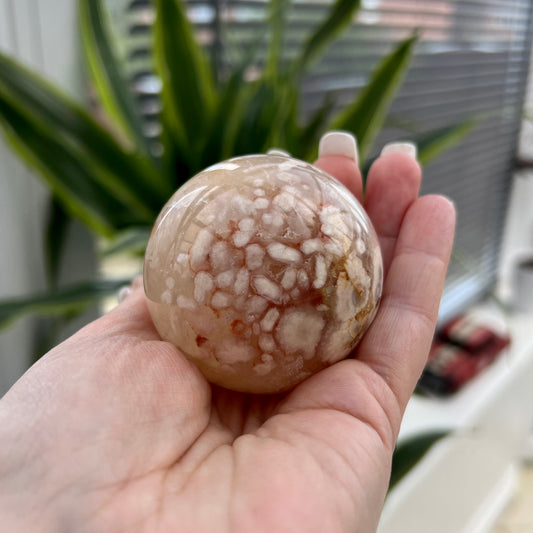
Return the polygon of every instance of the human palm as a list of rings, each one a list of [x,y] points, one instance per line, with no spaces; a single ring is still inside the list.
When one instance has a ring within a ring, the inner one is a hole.
[[[227,532],[371,532],[376,528],[388,483],[392,453],[404,409],[427,356],[453,237],[454,215],[451,203],[439,196],[417,198],[421,175],[417,163],[405,154],[389,154],[378,159],[370,173],[364,204],[379,234],[386,274],[383,297],[378,315],[356,350],[355,356],[316,374],[286,394],[265,396],[237,393],[209,385],[196,368],[174,347],[160,340],[149,316],[140,282],[122,304],[54,349],[33,366],[0,402],[0,510],[6,530],[30,532]],[[339,156],[322,157],[316,164],[334,175],[361,197],[361,178],[352,160]]]

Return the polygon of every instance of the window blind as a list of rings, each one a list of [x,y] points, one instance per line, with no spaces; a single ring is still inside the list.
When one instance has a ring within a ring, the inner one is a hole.
[[[533,4],[528,0],[365,0],[351,27],[329,50],[327,54],[305,79],[301,89],[303,96],[303,113],[307,114],[319,105],[327,93],[333,94],[338,106],[344,106],[364,86],[377,62],[399,42],[417,30],[420,37],[412,67],[392,108],[386,125],[376,145],[376,151],[386,141],[401,139],[415,139],[425,132],[448,126],[472,117],[478,120],[477,126],[467,138],[424,168],[422,193],[442,193],[454,200],[458,214],[456,241],[441,309],[441,317],[448,316],[467,303],[487,293],[496,279],[503,222],[509,193],[527,79],[532,31]],[[198,38],[216,58],[219,69],[232,64],[266,31],[267,2],[263,0],[229,0],[191,1],[186,2],[190,18],[196,25]],[[135,0],[129,3],[130,23],[129,57],[133,83],[147,117],[149,134],[157,137],[158,84],[150,68],[148,27],[154,18],[150,1]],[[308,1],[294,0],[289,11],[283,54],[285,60],[293,58],[304,37],[325,15],[332,1]],[[266,40],[259,45],[258,58],[266,48]]]

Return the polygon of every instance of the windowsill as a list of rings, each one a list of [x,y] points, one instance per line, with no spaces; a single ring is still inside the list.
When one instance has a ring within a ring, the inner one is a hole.
[[[448,398],[432,398],[416,395],[412,397],[407,407],[399,436],[400,440],[425,432],[436,430],[453,430],[470,426],[483,415],[493,397],[505,389],[509,380],[524,366],[530,365],[533,354],[533,313],[505,315],[494,303],[489,302],[476,307],[474,312],[497,330],[507,330],[511,337],[511,346],[501,353],[496,361],[459,391]]]
[[[450,435],[435,444],[422,459],[388,495],[378,533],[449,533],[449,531],[469,533],[487,532],[513,495],[518,477],[517,472],[533,426],[533,314],[504,314],[493,302],[476,306],[475,312],[498,328],[507,328],[511,336],[511,346],[490,366],[450,398],[440,399],[413,396],[408,405],[400,433],[399,440],[435,430],[451,430]]]

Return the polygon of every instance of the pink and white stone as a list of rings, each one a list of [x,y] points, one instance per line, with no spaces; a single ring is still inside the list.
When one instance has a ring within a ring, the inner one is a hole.
[[[360,203],[338,181],[312,165],[281,155],[254,155],[235,158],[210,167],[191,179],[170,198],[155,223],[146,251],[144,271],[145,290],[154,323],[162,338],[178,346],[210,381],[230,389],[258,393],[272,393],[287,390],[314,373],[348,356],[375,316],[382,289],[382,261],[377,236]]]

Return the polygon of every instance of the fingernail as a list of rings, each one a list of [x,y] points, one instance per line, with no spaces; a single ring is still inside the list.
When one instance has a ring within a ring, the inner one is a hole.
[[[318,155],[320,157],[328,155],[340,155],[345,156],[353,160],[357,165],[358,163],[357,142],[355,137],[350,133],[342,131],[332,131],[323,135],[319,143]]]
[[[417,147],[415,143],[409,142],[394,142],[385,145],[382,150],[380,155],[385,155],[391,153],[404,153],[416,160],[417,158]]]
[[[117,296],[118,303],[122,303],[132,292],[132,290],[131,286],[124,286],[119,289]]]
[[[290,157],[290,154],[287,152],[283,150],[276,148],[272,148],[274,149],[270,149],[267,153],[267,155],[275,155],[279,156]]]

